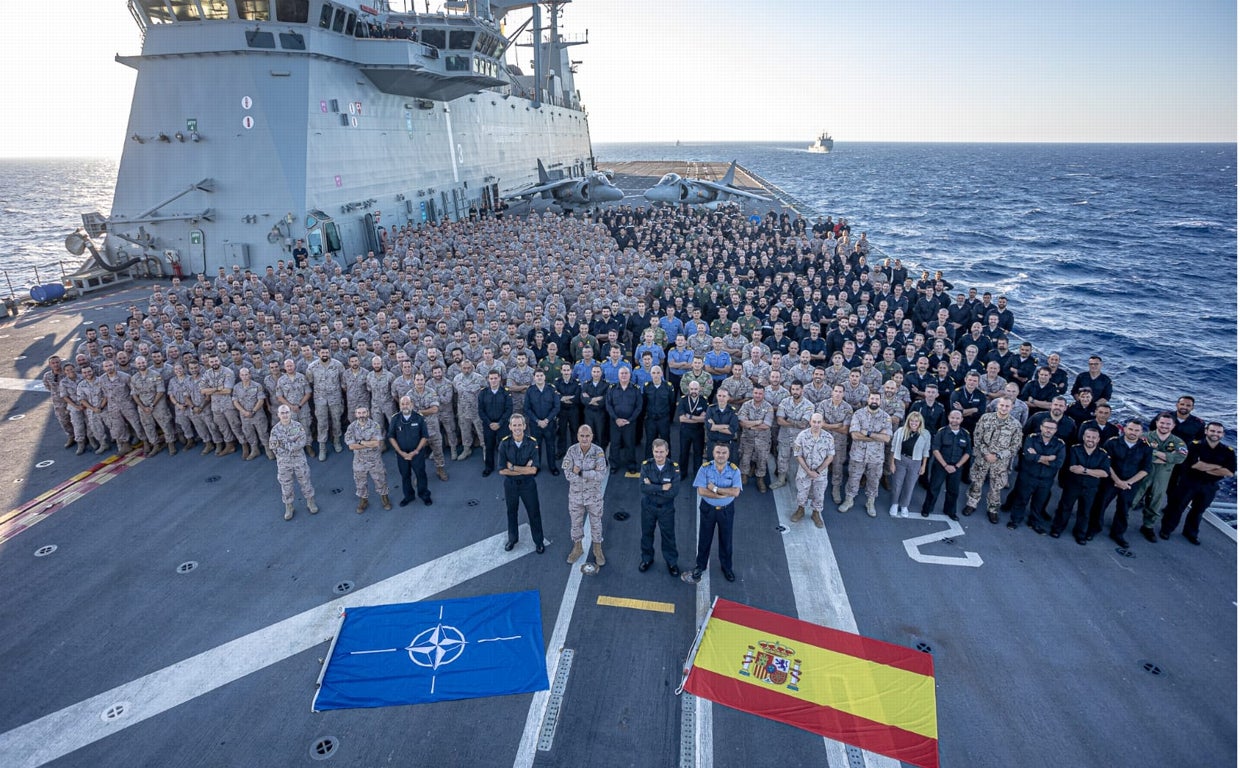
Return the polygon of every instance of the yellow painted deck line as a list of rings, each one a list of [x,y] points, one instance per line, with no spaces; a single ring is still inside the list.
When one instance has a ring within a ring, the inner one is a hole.
[[[665,613],[675,613],[675,607],[673,603],[606,596],[600,595],[597,599],[597,604],[601,605]]]

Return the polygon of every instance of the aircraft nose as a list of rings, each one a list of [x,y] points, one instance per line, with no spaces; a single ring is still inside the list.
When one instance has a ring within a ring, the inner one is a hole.
[[[643,197],[648,201],[654,203],[670,203],[675,202],[675,190],[669,187],[665,187],[655,186],[645,191]]]
[[[596,191],[596,200],[602,202],[617,202],[623,200],[624,196],[623,190],[613,186],[604,186]]]

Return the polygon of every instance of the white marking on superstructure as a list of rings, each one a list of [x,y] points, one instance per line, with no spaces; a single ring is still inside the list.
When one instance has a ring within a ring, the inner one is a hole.
[[[569,567],[569,575],[546,653],[546,667],[549,680],[554,680],[568,630],[576,604],[583,574],[575,563]],[[536,754],[539,738],[550,699],[551,690],[535,691],[527,713],[527,719],[513,764],[515,768],[531,768]],[[589,522],[585,520],[583,536],[583,559],[587,558],[592,548],[592,539]],[[604,476],[602,487],[604,495],[608,484],[609,474]]]
[[[933,514],[925,518],[906,518],[910,520],[918,519],[945,522],[950,526],[945,530],[903,540],[903,545],[909,557],[918,563],[953,566],[980,567],[984,562],[976,552],[964,551],[963,557],[953,556],[927,555],[921,552],[919,547],[953,537],[965,535],[963,529],[959,523],[942,514]]]
[[[420,601],[527,555],[531,550],[504,552],[501,547],[507,536],[506,532],[485,539],[244,636],[1,734],[0,739],[0,765],[32,767],[48,763],[131,725],[136,724],[331,639],[339,623],[340,610],[363,605]],[[126,703],[124,720],[101,721],[98,713],[119,700]]]
[[[788,533],[780,537],[784,545],[798,616],[802,620],[857,634],[857,625],[827,530],[819,529],[806,519],[794,524],[789,520],[795,507],[795,483],[790,476],[788,485],[772,491],[779,522],[791,529]],[[846,743],[823,737],[829,767],[844,768],[850,765]],[[864,762],[871,768],[901,768],[898,761],[878,754],[863,751]]]
[[[444,108],[444,113],[449,155],[455,184],[460,182],[456,151],[455,151],[450,110],[449,106],[445,103]]]

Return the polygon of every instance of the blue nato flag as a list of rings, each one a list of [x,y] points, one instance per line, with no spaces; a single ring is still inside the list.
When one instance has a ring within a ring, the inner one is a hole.
[[[313,711],[390,706],[534,692],[548,689],[539,594],[536,590],[467,598],[351,608],[346,612],[312,707]]]

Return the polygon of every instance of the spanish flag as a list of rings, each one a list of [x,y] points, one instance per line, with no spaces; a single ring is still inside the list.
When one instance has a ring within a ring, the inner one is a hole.
[[[726,706],[778,721],[924,768],[938,768],[936,700],[932,656],[918,651],[821,626],[717,598],[686,662],[683,690]]]

